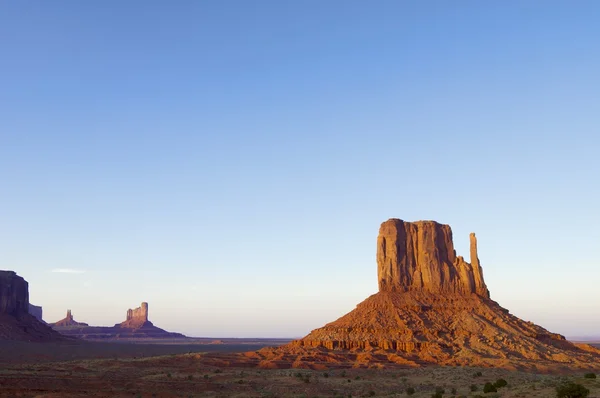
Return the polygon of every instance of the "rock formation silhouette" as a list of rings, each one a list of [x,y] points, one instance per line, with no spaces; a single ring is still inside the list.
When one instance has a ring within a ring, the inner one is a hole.
[[[89,325],[86,323],[82,323],[75,321],[72,315],[72,313],[70,309],[68,309],[65,318],[55,323],[51,324],[52,327],[57,328],[64,327],[62,328],[73,327],[86,327]]]
[[[40,306],[38,306],[32,305],[30,302],[28,312],[37,319],[42,322],[45,323],[43,320],[43,308]]]
[[[29,291],[29,287],[27,282],[13,271],[0,271],[0,339],[5,340],[44,341],[62,340],[64,338],[34,316],[30,314]]]

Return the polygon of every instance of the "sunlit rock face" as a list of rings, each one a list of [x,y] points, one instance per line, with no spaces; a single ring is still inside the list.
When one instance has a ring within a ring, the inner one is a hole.
[[[462,256],[457,256],[453,246],[452,233],[450,226],[431,221],[406,222],[399,219],[391,219],[381,224],[377,241],[377,256],[379,291],[419,291],[433,293],[440,293],[477,294],[483,297],[489,298],[489,292],[483,279],[483,273],[477,255],[477,245],[475,234],[471,234],[471,263],[466,262]]]

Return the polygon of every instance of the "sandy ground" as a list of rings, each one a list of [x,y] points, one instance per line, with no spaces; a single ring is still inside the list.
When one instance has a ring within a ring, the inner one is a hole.
[[[486,368],[454,367],[431,367],[408,369],[332,369],[321,371],[298,369],[262,369],[254,367],[220,367],[208,365],[203,359],[201,352],[220,350],[224,353],[249,350],[248,343],[236,346],[199,344],[185,346],[169,345],[89,343],[69,347],[63,344],[35,345],[24,343],[16,349],[28,351],[30,355],[26,360],[3,358],[4,363],[0,369],[0,397],[366,397],[370,396],[391,397],[407,397],[406,390],[410,387],[415,389],[414,398],[429,397],[438,389],[444,389],[443,397],[475,397],[479,395],[487,397],[555,397],[555,386],[568,380],[583,384],[592,391],[589,397],[600,397],[600,379],[586,379],[581,371],[559,375],[546,375]],[[495,393],[484,394],[482,390],[485,382],[494,382],[500,378],[505,379],[509,384]],[[189,349],[194,346],[196,351],[184,354],[173,352],[161,355],[156,350]],[[30,361],[31,355],[42,355],[46,355],[42,361]],[[3,346],[2,355],[10,352]]]

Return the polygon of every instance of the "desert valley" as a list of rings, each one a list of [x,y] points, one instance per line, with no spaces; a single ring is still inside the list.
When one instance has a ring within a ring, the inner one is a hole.
[[[0,356],[3,369],[0,375],[0,395],[29,397],[122,396],[158,397],[229,396],[283,397],[354,396],[477,397],[579,397],[582,391],[600,393],[595,373],[600,371],[600,349],[591,345],[571,342],[560,335],[516,317],[492,299],[484,280],[475,234],[470,235],[470,263],[455,253],[451,227],[432,221],[407,222],[391,218],[381,225],[377,239],[377,272],[379,291],[357,305],[356,309],[299,340],[191,338],[155,327],[149,320],[148,302],[127,311],[126,320],[111,327],[90,326],[75,321],[70,309],[63,320],[47,325],[41,318],[42,308],[29,305],[27,282],[11,271],[2,271],[0,284],[2,341]]]
[[[596,249],[600,240],[600,77],[600,1],[370,0],[187,0],[172,1],[64,0],[0,1],[0,398],[193,398],[347,398],[370,397],[433,398],[600,398],[600,263]]]

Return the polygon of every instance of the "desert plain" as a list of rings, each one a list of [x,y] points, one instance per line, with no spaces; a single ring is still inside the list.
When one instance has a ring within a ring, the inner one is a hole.
[[[590,390],[590,397],[600,397],[600,380],[585,378],[585,370],[544,373],[494,368],[442,366],[374,368],[345,366],[341,364],[322,364],[323,370],[295,368],[270,369],[257,367],[256,363],[243,361],[245,351],[258,349],[266,343],[281,343],[248,340],[217,345],[205,344],[185,344],[85,343],[12,343],[10,348],[5,341],[0,352],[0,396],[5,397],[281,397],[430,397],[443,390],[442,397],[556,397],[556,387],[570,381],[583,385]],[[483,393],[485,382],[495,383],[499,379],[506,379],[507,385],[494,393]],[[407,394],[410,388],[414,389],[414,395]]]

